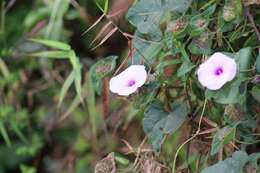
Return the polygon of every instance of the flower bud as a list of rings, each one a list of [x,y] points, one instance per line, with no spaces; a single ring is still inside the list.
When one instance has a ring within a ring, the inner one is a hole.
[[[103,65],[96,68],[95,72],[98,74],[103,75],[110,71],[111,69],[111,64],[103,64]]]
[[[198,27],[203,27],[207,21],[205,19],[201,18],[200,18],[196,21],[195,25]]]
[[[177,33],[183,30],[184,28],[185,30],[186,25],[186,21],[183,19],[177,19],[179,20],[169,22],[167,26],[167,31],[174,32],[172,33]]]
[[[185,19],[182,18],[174,21],[172,21],[168,23],[166,31],[170,32],[176,37],[181,38],[185,36],[186,32],[185,32],[187,27],[187,23]]]
[[[235,19],[236,17],[235,8],[229,5],[225,5],[227,6],[224,6],[223,13],[223,17],[225,21],[229,22]]]

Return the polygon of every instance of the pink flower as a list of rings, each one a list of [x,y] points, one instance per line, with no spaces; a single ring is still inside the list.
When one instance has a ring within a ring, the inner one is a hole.
[[[109,83],[109,87],[111,92],[116,93],[123,96],[127,96],[133,93],[146,82],[147,77],[147,73],[145,69],[145,66],[141,65],[132,65],[126,69],[122,72],[116,76],[112,77]]]
[[[234,59],[231,58],[221,53],[216,52],[218,53],[215,53],[208,59],[205,62],[200,65],[197,71],[198,79],[202,86],[206,87],[210,90],[217,90],[221,88],[224,84],[232,80],[233,80],[236,75],[237,71],[237,65]]]

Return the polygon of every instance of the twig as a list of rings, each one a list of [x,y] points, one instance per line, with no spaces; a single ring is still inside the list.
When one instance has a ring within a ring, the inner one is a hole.
[[[145,137],[138,148],[136,158],[133,165],[134,165],[134,168],[137,169],[139,164],[137,163],[139,163],[139,159],[142,149],[142,148],[145,143],[147,139],[147,137]]]
[[[201,129],[201,125],[204,113],[206,108],[207,100],[206,98],[203,105],[203,107],[202,112],[200,116],[198,128],[196,132],[192,137],[188,139],[183,143],[181,145],[177,150],[175,155],[174,158],[172,170],[172,173],[175,173],[175,170],[177,158],[180,151],[185,145],[191,141],[199,134]]]
[[[81,34],[81,36],[85,35],[85,34],[98,24],[103,18],[105,15],[104,13],[102,16],[97,19],[95,23],[91,25],[88,29]]]
[[[252,15],[251,15],[249,10],[248,7],[244,6],[244,11],[247,18],[248,16],[248,18],[252,25],[257,37],[257,38],[260,43],[260,34],[257,28],[253,18]]]
[[[103,115],[104,121],[106,117],[107,117],[109,109],[109,95],[108,84],[108,80],[109,79],[105,78],[103,80],[103,85],[102,90],[103,94],[102,94],[103,110]]]
[[[126,62],[127,62],[128,58],[132,58],[133,52],[136,51],[132,48],[132,44],[130,40],[128,42],[129,51],[127,55],[123,60],[123,61],[116,70],[114,74],[113,75],[113,76],[117,74]]]

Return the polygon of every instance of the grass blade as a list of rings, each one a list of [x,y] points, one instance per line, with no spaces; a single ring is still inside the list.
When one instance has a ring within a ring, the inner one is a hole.
[[[108,9],[108,0],[96,0],[96,4],[101,11],[105,14],[107,13]]]
[[[43,44],[43,45],[58,49],[68,51],[71,49],[70,45],[64,43],[59,41],[50,40],[36,39],[28,39],[30,40],[37,43]]]
[[[108,10],[108,0],[105,0],[104,9],[104,14],[107,14]]]
[[[93,139],[96,139],[97,131],[96,123],[97,123],[96,121],[98,117],[98,113],[96,108],[96,104],[94,103],[96,103],[95,92],[93,86],[93,82],[92,82],[90,74],[88,74],[87,81],[88,85],[87,86],[87,92],[88,90],[87,97],[88,98],[87,101],[88,113],[90,117],[89,117],[91,122],[92,130],[92,132],[95,138]]]
[[[63,85],[60,93],[58,107],[60,107],[68,90],[72,84],[74,80],[74,72],[72,71],[69,75],[65,81]]]
[[[62,115],[59,119],[59,121],[61,121],[65,119],[78,107],[81,102],[81,101],[78,95],[73,99],[73,101],[72,102],[64,114],[62,114]],[[81,95],[83,98],[84,100],[87,95],[87,87],[88,83],[87,81],[85,82],[84,83],[82,87],[83,89]]]
[[[10,73],[8,68],[4,61],[0,58],[0,70],[2,73],[4,77],[4,78],[8,78],[9,75],[10,77]]]
[[[5,128],[1,120],[0,123],[0,132],[2,136],[4,139],[4,140],[9,148],[10,146],[11,148],[11,143],[9,137]]]
[[[87,30],[83,32],[81,36],[82,36],[88,32],[94,27],[102,20],[105,15],[104,13],[102,16],[98,18],[96,22],[90,26]]]
[[[73,67],[74,71],[79,72],[81,71],[81,65],[74,51],[71,51],[67,54],[70,56],[68,56]]]
[[[82,82],[81,75],[81,65],[74,51],[70,51],[69,53],[69,57],[72,65],[73,66],[74,78],[75,82],[75,86],[77,94],[80,98],[80,99],[83,104],[83,100],[81,94],[81,80]]]
[[[69,57],[69,53],[64,51],[42,51],[44,52],[39,52],[31,54],[30,56],[37,57],[43,57],[50,58],[61,59],[65,59]]]
[[[91,49],[93,50],[102,45],[109,37],[115,33],[118,29],[117,27],[116,27],[112,29],[101,41],[98,45]]]
[[[99,31],[97,35],[93,40],[90,45],[92,45],[95,41],[101,37],[101,36],[105,31],[112,23],[110,20],[108,23],[104,25],[100,31]]]
[[[75,85],[77,94],[79,97],[82,103],[83,103],[83,99],[81,95],[81,80],[82,82],[81,74],[80,73],[76,73],[75,80]]]
[[[17,122],[11,122],[11,126],[14,131],[19,138],[19,139],[25,143],[28,143],[28,141],[21,131],[18,127],[16,123]]]

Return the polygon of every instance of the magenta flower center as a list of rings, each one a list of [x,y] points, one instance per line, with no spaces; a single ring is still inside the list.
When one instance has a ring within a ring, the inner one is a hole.
[[[130,80],[127,85],[129,87],[131,87],[136,84],[136,81],[134,80]]]
[[[220,75],[223,73],[223,68],[222,67],[218,67],[215,71],[215,75],[219,76]]]

